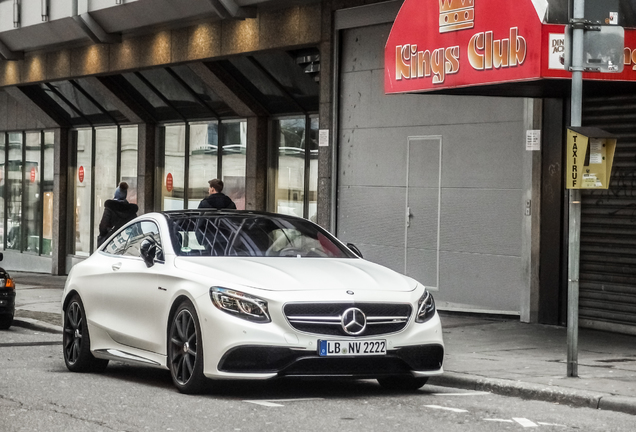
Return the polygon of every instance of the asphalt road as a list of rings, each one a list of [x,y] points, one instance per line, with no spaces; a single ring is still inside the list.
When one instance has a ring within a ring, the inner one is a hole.
[[[61,335],[13,327],[7,331],[0,331],[0,429],[4,432],[31,431],[267,431],[418,431],[519,431],[529,429],[544,431],[633,431],[636,426],[636,417],[626,414],[565,406],[556,404],[447,388],[427,386],[416,392],[390,392],[382,389],[373,381],[311,381],[227,382],[212,388],[208,394],[196,396],[181,395],[174,389],[168,371],[111,363],[103,375],[69,373],[61,357]]]

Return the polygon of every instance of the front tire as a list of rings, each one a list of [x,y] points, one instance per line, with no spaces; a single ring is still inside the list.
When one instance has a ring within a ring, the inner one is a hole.
[[[425,385],[428,379],[427,377],[399,376],[389,376],[391,377],[378,378],[377,380],[380,385],[384,388],[390,390],[411,391],[416,390],[420,388]]]
[[[168,362],[173,382],[179,391],[186,394],[195,394],[203,392],[207,386],[207,379],[203,373],[203,345],[201,341],[201,331],[196,310],[190,301],[186,300],[180,304],[175,313],[171,323],[168,335]]]
[[[1,315],[0,318],[0,330],[5,330],[10,328],[12,324],[14,315],[13,317],[12,313],[11,315]]]
[[[108,360],[100,359],[95,358],[90,351],[90,339],[85,311],[81,300],[78,295],[74,295],[71,299],[64,313],[63,330],[63,353],[66,366],[70,371],[77,372],[103,372],[108,364]]]

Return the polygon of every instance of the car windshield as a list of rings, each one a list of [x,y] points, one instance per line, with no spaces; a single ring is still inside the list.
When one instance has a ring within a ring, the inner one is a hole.
[[[301,219],[249,214],[251,215],[191,215],[170,217],[171,233],[175,252],[180,256],[238,256],[261,257],[311,257],[352,258],[357,257],[342,246],[328,233],[313,223]]]

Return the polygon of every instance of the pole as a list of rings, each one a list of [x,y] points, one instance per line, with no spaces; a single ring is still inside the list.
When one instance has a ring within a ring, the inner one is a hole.
[[[581,189],[569,189],[569,236],[568,259],[568,302],[567,325],[567,377],[578,377],[578,349],[579,295],[579,278],[581,215]],[[581,126],[582,110],[582,81],[583,47],[584,29],[580,24],[584,17],[584,0],[573,0],[572,19],[573,23],[572,48],[572,79],[571,102],[571,126],[576,127]]]

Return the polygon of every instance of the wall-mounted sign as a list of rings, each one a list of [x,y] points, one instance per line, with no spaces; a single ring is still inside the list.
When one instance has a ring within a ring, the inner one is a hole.
[[[34,183],[36,179],[36,168],[34,167],[32,167],[30,171],[30,179],[31,183]]]
[[[449,88],[533,78],[540,76],[541,40],[541,20],[530,0],[511,1],[505,0],[406,0],[396,18],[385,48],[385,93],[394,93]]]
[[[84,179],[84,170],[83,166],[80,166],[78,169],[78,179],[80,183],[82,183]]]
[[[611,172],[617,139],[615,136],[601,129],[593,127],[570,127],[567,131],[567,146],[566,189],[608,189],[611,177]]]
[[[564,26],[543,24],[545,10],[540,8],[540,3],[532,0],[405,0],[395,20],[385,47],[385,94],[419,92],[518,81],[530,81],[545,78],[571,78],[571,73],[563,68]],[[611,80],[636,80],[636,73],[631,66],[636,60],[636,30],[625,30],[625,70],[621,73],[612,74],[584,73],[584,79]]]
[[[168,192],[172,192],[173,188],[173,177],[171,173],[168,173],[166,177],[166,188]]]

